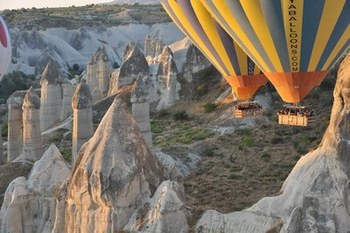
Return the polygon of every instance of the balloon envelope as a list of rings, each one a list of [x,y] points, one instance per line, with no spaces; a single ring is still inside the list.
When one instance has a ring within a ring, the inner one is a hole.
[[[219,23],[263,71],[275,87],[284,101],[292,103],[300,102],[314,87],[320,84],[330,69],[349,46],[350,30],[350,0],[320,0],[316,1],[306,0],[200,0],[206,8]]]
[[[7,26],[1,16],[0,17],[0,81],[5,73],[6,73],[11,60],[11,45],[10,38]]]
[[[162,5],[175,23],[181,29],[184,34],[188,36],[191,40],[203,53],[220,72],[231,86],[239,99],[243,99],[243,100],[251,98],[260,86],[266,84],[267,78],[262,74],[260,70],[246,54],[233,40],[214,19],[204,7],[200,1],[196,0],[161,0]]]

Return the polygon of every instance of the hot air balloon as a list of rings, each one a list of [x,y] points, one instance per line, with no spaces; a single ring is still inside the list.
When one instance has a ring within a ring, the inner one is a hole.
[[[266,84],[267,79],[253,62],[223,29],[214,19],[204,7],[200,1],[196,0],[161,0],[162,5],[174,22],[190,40],[194,43],[219,71],[231,86],[233,91],[242,102],[236,104],[235,116],[240,118],[249,116],[262,115],[262,110],[261,105],[255,102],[247,101],[253,96],[260,86]]]
[[[0,15],[0,60],[0,81],[5,73],[6,73],[11,60],[11,45],[9,33],[5,22],[4,21]]]
[[[311,116],[307,116],[310,111],[306,108],[297,106],[311,91],[314,87],[320,84],[330,69],[349,46],[350,30],[350,0],[321,0],[317,1],[305,0],[221,0],[200,0],[215,19],[242,48],[262,70],[275,87],[283,100],[288,103],[296,104],[296,107],[288,106],[279,113],[280,124],[301,125],[307,125]],[[299,117],[290,118],[286,112],[294,116],[302,115],[306,121]]]

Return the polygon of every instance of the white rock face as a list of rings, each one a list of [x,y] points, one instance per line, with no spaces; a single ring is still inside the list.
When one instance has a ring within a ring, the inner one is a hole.
[[[266,232],[270,229],[276,229],[269,232],[294,233],[325,232],[329,233],[344,232],[349,232],[350,228],[349,201],[350,197],[349,180],[350,173],[349,146],[350,134],[348,124],[350,109],[350,56],[348,55],[339,69],[337,83],[334,92],[334,102],[329,126],[325,134],[322,142],[318,149],[302,157],[298,162],[284,183],[281,191],[281,195],[274,197],[265,198],[247,210],[226,215],[211,211],[207,211],[200,220],[196,227],[196,232]],[[243,229],[238,231],[235,229]]]
[[[184,77],[187,81],[188,82],[192,82],[192,75],[196,73],[210,67],[212,65],[211,64],[208,60],[200,51],[197,47],[192,44],[191,44],[188,50],[187,50],[185,63],[184,63],[182,72],[183,72]]]
[[[7,161],[10,162],[14,160],[22,153],[23,141],[22,136],[23,132],[22,127],[22,109],[23,99],[26,92],[21,91],[23,92],[15,91],[10,97],[7,101],[8,107],[8,140],[7,157]]]
[[[40,83],[41,85],[41,99],[40,97],[41,105],[40,117],[41,125],[41,131],[43,132],[53,126],[64,119],[61,119],[67,115],[72,112],[68,103],[72,94],[72,88],[69,86],[66,75],[63,73],[62,69],[59,64],[55,61],[51,60],[47,65],[41,77]],[[64,85],[62,84],[67,83]]]
[[[189,227],[187,223],[186,210],[184,202],[184,191],[182,187],[177,183],[172,181],[164,181],[159,187],[156,192],[152,199],[141,208],[138,209],[133,215],[124,230],[125,231],[148,233],[183,233],[188,232]]]
[[[202,217],[197,224],[196,228],[196,232],[201,233],[227,232],[242,233],[258,233],[279,232],[282,222],[279,218],[274,218],[249,212],[243,211],[239,213],[233,213],[224,215],[214,210],[208,210]]]
[[[132,84],[132,82],[140,78],[149,77],[149,66],[143,53],[134,43],[129,43],[131,44],[126,45],[123,55],[124,55],[124,61],[120,68],[113,72],[110,84],[109,91],[109,95],[113,95],[122,87]]]
[[[73,115],[73,121],[72,144],[72,151],[73,163],[76,161],[78,153],[82,145],[90,139],[93,134],[93,126],[92,101],[92,97],[90,92],[89,87],[83,79],[82,81],[76,88],[73,97],[72,101]]]
[[[72,110],[71,103],[73,91],[73,85],[67,80],[65,80],[65,81],[62,85],[63,96],[62,101],[62,110],[60,118],[61,122],[62,121],[64,120],[72,114]]]
[[[116,99],[106,114],[94,135],[83,147],[80,151],[73,174],[69,180],[67,188],[65,232],[82,232],[86,233],[99,232],[116,232],[121,231],[128,222],[134,211],[147,200],[149,199],[152,193],[160,183],[162,177],[158,163],[149,150],[132,116],[127,109],[126,104],[120,100]]]
[[[167,179],[176,181],[181,180],[185,177],[187,176],[194,170],[198,167],[200,160],[201,162],[201,157],[198,155],[194,154],[190,152],[180,153],[178,152],[176,156],[172,156],[164,152],[160,149],[158,149],[154,151],[159,161],[162,165],[164,171],[164,175]]]
[[[40,160],[34,164],[27,181],[26,177],[20,177],[11,182],[5,193],[4,200],[0,213],[0,227],[1,232],[6,233],[50,233],[52,230],[55,218],[56,204],[56,191],[68,177],[70,173],[70,170],[66,162],[55,145],[51,145]]]
[[[87,83],[91,91],[93,103],[99,102],[98,101],[107,96],[109,87],[110,78],[110,74],[109,61],[108,54],[105,47],[99,47],[94,55],[90,59],[87,65]]]
[[[144,47],[144,55],[147,57],[151,57],[153,61],[157,56],[161,54],[165,46],[164,41],[163,43],[163,38],[160,38],[157,36],[153,38],[149,35],[147,35],[145,40]]]
[[[0,128],[0,164],[5,164],[7,161],[7,159],[4,154],[3,145],[2,136],[2,132]]]
[[[43,148],[41,132],[40,127],[40,100],[37,94],[34,89],[30,88],[25,96],[22,108],[23,112],[23,152],[20,158],[30,162],[34,162],[38,160],[42,157],[43,153]]]
[[[158,85],[158,89],[161,94],[159,102],[157,106],[157,110],[166,109],[173,105],[175,101],[179,99],[178,93],[180,85],[177,80],[177,76],[178,72],[177,67],[173,58],[173,53],[167,45],[163,50],[161,57],[161,62],[160,62],[157,74]]]
[[[146,78],[138,78],[132,91],[131,97],[132,109],[132,114],[139,127],[140,130],[145,140],[145,141],[149,147],[152,147],[152,138],[150,122],[149,103],[149,85],[150,81],[145,77]]]
[[[106,49],[103,47],[101,50],[100,54],[98,54],[96,55],[97,59],[97,77],[99,85],[100,94],[102,98],[106,97],[108,93],[109,83],[110,79],[108,78],[110,77],[109,62],[108,55]]]
[[[100,98],[99,84],[97,78],[97,70],[96,59],[95,55],[91,57],[88,64],[87,65],[87,83],[90,88],[91,93],[93,100],[93,102],[97,102]]]

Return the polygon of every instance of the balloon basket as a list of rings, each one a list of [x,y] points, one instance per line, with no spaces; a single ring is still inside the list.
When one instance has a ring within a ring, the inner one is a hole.
[[[244,102],[240,102],[236,104],[234,111],[234,116],[237,118],[244,118],[255,117],[259,117],[263,116],[263,111],[262,107],[258,102],[252,101],[248,101]]]
[[[300,126],[304,127],[311,126],[317,122],[318,117],[315,112],[315,111],[311,109],[304,106],[286,105],[284,105],[282,109],[277,112],[278,119],[278,123],[281,125]]]

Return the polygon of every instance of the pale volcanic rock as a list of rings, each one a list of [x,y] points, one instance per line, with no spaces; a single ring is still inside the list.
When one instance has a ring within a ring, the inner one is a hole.
[[[62,121],[64,120],[72,114],[72,110],[71,103],[73,92],[73,85],[66,79],[64,79],[62,83],[62,105],[60,120]]]
[[[0,213],[0,226],[1,232],[8,233],[25,233],[29,232],[42,233],[49,233],[52,231],[55,218],[56,206],[56,192],[70,174],[70,170],[66,162],[55,145],[51,145],[40,160],[35,163],[29,175],[28,180],[24,177],[20,177],[11,182],[5,193],[4,200]]]
[[[184,192],[183,187],[176,182],[172,181],[164,181],[159,187],[149,203],[144,204],[144,206],[138,209],[134,214],[127,225],[124,230],[126,231],[148,233],[183,233],[188,232],[189,228],[187,222],[187,213],[184,198]]]
[[[157,36],[152,39],[150,35],[147,35],[145,39],[144,48],[144,53],[146,57],[150,57],[154,59],[159,55],[161,54],[165,45],[162,38],[158,39],[160,38]]]
[[[53,126],[61,120],[62,109],[63,99],[63,91],[62,84],[67,76],[63,72],[61,67],[56,61],[50,60],[42,74],[40,82],[41,86],[41,109],[40,113],[41,129],[42,132],[48,129]]]
[[[7,161],[7,159],[4,154],[3,146],[2,133],[2,132],[0,127],[0,164],[5,164]]]
[[[149,66],[143,53],[134,43],[129,43],[131,44],[126,45],[124,52],[124,61],[120,68],[113,72],[110,84],[109,95],[113,95],[122,87],[132,84],[133,81],[137,80],[140,76],[141,78],[149,76]]]
[[[195,45],[191,44],[188,50],[187,50],[185,63],[184,63],[182,72],[184,77],[187,81],[188,82],[192,82],[192,78],[193,74],[206,69],[212,66],[212,65],[209,61],[201,52]]]
[[[161,94],[159,102],[157,106],[157,110],[166,109],[173,105],[175,101],[179,99],[178,92],[180,88],[180,85],[177,80],[177,76],[178,72],[177,67],[173,58],[173,54],[170,48],[167,45],[163,50],[161,57],[161,61],[159,65],[157,75],[158,85],[158,89]]]
[[[90,88],[91,94],[92,94],[93,102],[97,102],[99,100],[100,96],[99,85],[97,77],[97,69],[96,58],[96,54],[90,58],[90,59],[87,65],[87,72],[86,77],[87,75],[86,81],[87,79],[87,84]],[[99,49],[95,52],[98,53],[101,49],[102,48],[97,48]]]
[[[14,160],[22,153],[23,142],[22,133],[23,135],[22,122],[22,109],[23,99],[26,93],[25,91],[16,91],[11,95],[7,101],[8,107],[8,139],[7,157],[7,161],[10,162]]]
[[[93,125],[92,100],[92,96],[89,87],[83,79],[80,84],[75,89],[72,101],[73,115],[72,152],[73,163],[76,161],[77,155],[82,145],[90,139],[93,134]]]
[[[96,71],[97,76],[100,98],[101,99],[107,96],[109,87],[109,79],[110,75],[109,64],[109,60],[107,52],[104,46],[102,48],[99,53],[96,53],[96,64],[97,62]]]
[[[348,55],[343,62],[339,69],[337,82],[334,91],[334,102],[329,126],[318,149],[307,154],[300,159],[284,183],[279,196],[265,198],[260,201],[247,210],[226,215],[211,211],[207,211],[199,221],[196,227],[196,232],[240,232],[244,233],[257,232],[268,232],[261,229],[276,229],[281,228],[281,230],[273,232],[292,233],[325,232],[329,233],[344,232],[348,232],[350,228],[349,201],[350,197],[349,180],[350,171],[349,148],[350,134],[348,124],[350,115],[350,56]],[[277,226],[279,221],[281,222],[279,227]],[[257,227],[252,228],[252,224]],[[257,218],[262,220],[253,220]]]
[[[128,110],[126,105],[120,98],[115,100],[103,119],[94,135],[81,149],[72,175],[69,181],[67,189],[66,208],[66,227],[65,232],[82,232],[87,233],[96,232],[117,232],[122,230],[129,220],[136,208],[137,208],[150,198],[152,192],[154,192],[162,180],[160,169],[158,162],[149,150],[132,116]]]
[[[136,81],[131,95],[132,110],[132,114],[139,127],[140,130],[145,140],[145,141],[149,147],[152,147],[152,137],[150,121],[149,104],[149,85],[150,81],[146,78],[148,77],[143,78],[139,77]]]
[[[23,152],[21,156],[16,159],[24,159],[25,161],[34,162],[40,159],[43,154],[43,148],[41,132],[40,127],[40,99],[38,95],[34,89],[30,88],[27,93],[24,99],[22,108],[23,112]]]

